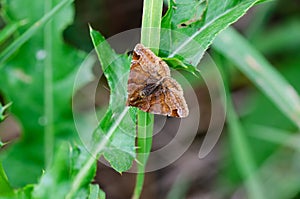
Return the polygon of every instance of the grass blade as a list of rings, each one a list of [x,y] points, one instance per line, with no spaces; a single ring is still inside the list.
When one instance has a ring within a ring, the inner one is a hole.
[[[23,22],[14,22],[16,23],[12,23],[7,25],[2,29],[1,28],[0,35],[0,44],[1,44],[7,39],[11,36],[13,35],[13,34]]]
[[[255,125],[251,124],[253,125],[247,125],[247,129],[252,133],[250,135],[257,139],[265,140],[266,141],[284,146],[288,147],[295,150],[296,151],[300,152],[300,147],[299,142],[300,144],[300,138],[299,133],[294,134],[296,133],[289,132],[285,130],[275,128],[268,126]]]
[[[263,164],[256,173],[260,176],[261,181],[263,182],[264,198],[269,199],[294,199],[298,198],[299,190],[300,186],[299,163],[299,159],[300,157],[298,152],[293,152],[285,147],[279,147],[274,153],[265,160]],[[236,192],[242,191],[245,187],[241,187]]]
[[[284,114],[300,129],[300,99],[298,94],[294,88],[284,79],[282,75],[275,70],[260,53],[253,48],[246,40],[233,29],[229,28],[218,36],[214,42],[213,47],[222,54],[236,64],[236,68],[237,67],[272,101],[277,107]]]
[[[245,133],[236,113],[235,113],[232,101],[230,95],[229,88],[228,84],[229,80],[225,74],[225,70],[220,67],[223,76],[226,94],[227,108],[227,116],[228,128],[230,135],[232,150],[233,155],[242,176],[245,181],[247,192],[250,199],[265,199],[262,188],[261,183],[256,173],[256,168],[254,160],[249,147]]]

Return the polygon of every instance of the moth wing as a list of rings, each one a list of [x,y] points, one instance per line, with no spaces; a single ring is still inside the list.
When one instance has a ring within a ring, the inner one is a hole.
[[[189,112],[189,110],[183,94],[183,91],[181,87],[178,83],[176,83],[178,82],[170,77],[164,80],[162,85],[164,93],[164,97],[165,105],[166,103],[169,107],[170,111],[168,115],[168,116],[177,117],[183,118],[188,116]]]
[[[155,55],[152,51],[146,48],[141,44],[137,44],[134,50],[131,64],[130,68],[130,72],[128,82],[128,98],[126,104],[128,106],[134,106],[146,112],[163,115],[175,117],[187,117],[189,112],[186,102],[184,98],[182,89],[180,85],[175,80],[170,77],[170,71],[167,64],[162,60]],[[142,96],[141,93],[148,85],[157,83],[158,81],[159,88],[152,93],[146,96]]]
[[[147,81],[150,77],[150,74],[142,70],[140,64],[137,62],[132,62],[130,70],[128,82],[127,86],[128,96],[126,104],[127,106],[131,105],[134,101],[138,100],[138,99],[140,95],[140,91],[143,90],[143,89],[147,83]]]
[[[133,56],[132,63],[138,62],[140,65],[142,70],[145,71],[146,71],[152,75],[150,76],[152,76],[159,80],[160,79],[167,76],[170,76],[170,70],[167,64],[160,58],[155,55],[150,49],[146,48],[141,44],[137,44],[133,52]]]
[[[155,92],[150,95],[143,98],[141,98],[138,96],[133,100],[131,101],[129,100],[127,105],[136,107],[146,112],[151,112],[149,113],[157,114],[174,117],[178,117],[183,118],[188,116],[189,112],[187,105],[183,96],[183,93],[179,91],[172,88],[166,88]],[[133,93],[137,95],[138,92],[137,91]]]
[[[180,85],[174,79],[170,78],[165,78],[162,84],[161,89],[150,95],[139,103],[138,102],[137,107],[144,111],[149,112],[154,114],[158,114],[167,116],[183,118],[188,116],[189,112],[186,102],[183,95],[183,92]]]

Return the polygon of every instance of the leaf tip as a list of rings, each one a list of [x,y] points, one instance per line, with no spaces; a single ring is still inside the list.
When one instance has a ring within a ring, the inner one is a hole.
[[[90,33],[91,31],[95,31],[94,30],[89,22],[88,24],[89,29]]]
[[[9,103],[3,106],[2,106],[1,102],[0,105],[0,122],[4,121],[4,120],[9,116],[4,114],[4,113],[12,104],[12,102]]]

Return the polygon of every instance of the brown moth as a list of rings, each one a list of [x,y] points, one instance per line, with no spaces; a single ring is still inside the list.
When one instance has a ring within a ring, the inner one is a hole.
[[[146,48],[141,44],[137,44],[134,49],[133,54],[128,82],[128,98],[126,104],[128,106],[133,106],[138,108],[146,112],[168,116],[177,117],[183,118],[188,116],[189,112],[185,99],[183,95],[183,91],[181,87],[175,79],[171,78],[170,74],[170,70],[168,66],[162,59],[158,57],[150,50]]]

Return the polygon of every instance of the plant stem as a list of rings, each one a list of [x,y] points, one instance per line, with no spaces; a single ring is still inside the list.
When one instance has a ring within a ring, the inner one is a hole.
[[[132,199],[136,199],[140,198],[144,182],[144,178],[145,168],[149,155],[151,148],[152,143],[153,125],[154,118],[153,114],[146,113],[139,110],[138,113],[138,132],[137,134],[138,138],[137,143],[138,147],[137,151],[138,173],[137,175],[135,189],[133,194]],[[160,30],[163,0],[144,0],[143,14],[141,36],[141,43],[146,46],[151,48],[154,53],[158,54],[159,45],[160,39]]]
[[[135,188],[133,196],[133,199],[138,199],[140,196],[143,187],[145,167],[148,159],[152,144],[153,124],[154,117],[153,114],[146,113],[142,111],[138,110],[138,131],[137,138],[138,136],[137,145],[138,149],[137,150],[137,158],[136,158],[138,163],[137,168],[137,175]]]
[[[146,46],[151,48],[154,53],[158,54],[159,45],[160,41],[160,36],[161,18],[162,14],[163,0],[144,0],[143,13],[142,23],[141,38],[141,43]]]

